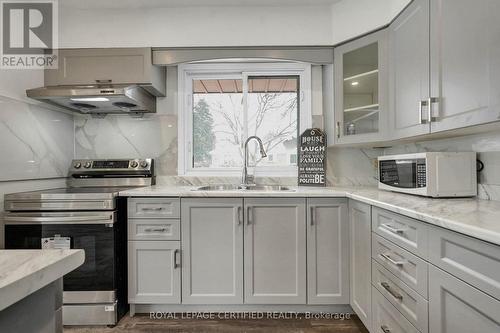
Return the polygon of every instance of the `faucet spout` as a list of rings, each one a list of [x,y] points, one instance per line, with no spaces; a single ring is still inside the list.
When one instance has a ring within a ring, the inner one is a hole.
[[[251,178],[248,174],[248,144],[251,140],[255,140],[258,142],[261,156],[264,157],[262,158],[267,157],[267,154],[264,148],[262,141],[259,137],[255,136],[251,136],[245,141],[244,148],[244,163],[242,177],[242,186],[246,188],[247,187],[251,185],[255,185],[253,183],[253,175]]]

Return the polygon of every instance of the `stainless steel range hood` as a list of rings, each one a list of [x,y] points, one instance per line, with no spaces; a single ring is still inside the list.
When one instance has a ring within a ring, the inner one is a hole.
[[[73,85],[69,86],[50,86],[32,89],[26,91],[28,97],[84,114],[102,115],[105,114],[121,114],[152,113],[156,112],[156,97],[138,85],[108,85],[104,86],[96,85]]]

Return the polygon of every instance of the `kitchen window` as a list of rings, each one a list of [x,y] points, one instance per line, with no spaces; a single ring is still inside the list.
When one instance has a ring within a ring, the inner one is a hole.
[[[297,146],[299,134],[311,125],[310,65],[299,63],[243,63],[211,64],[203,64],[179,65],[179,175],[214,176],[240,176],[243,164],[244,144],[248,136],[256,135],[262,139],[268,158],[261,158],[256,142],[249,142],[249,166],[259,166],[255,171],[261,176],[295,176],[297,171]]]

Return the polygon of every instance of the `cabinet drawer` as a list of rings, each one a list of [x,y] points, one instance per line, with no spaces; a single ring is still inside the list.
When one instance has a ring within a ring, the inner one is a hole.
[[[428,333],[428,303],[424,298],[379,264],[374,259],[372,262],[372,285],[377,288],[379,292],[397,308],[421,333]]]
[[[376,233],[391,241],[405,249],[425,259],[428,257],[428,227],[425,223],[379,208],[373,207],[372,212],[372,230]]]
[[[128,218],[180,218],[180,200],[177,198],[128,198]]]
[[[180,240],[180,220],[172,219],[128,219],[128,240]]]
[[[372,328],[369,332],[384,333],[420,333],[396,308],[374,287],[372,287],[372,300],[373,322]]]
[[[372,234],[372,258],[374,259],[393,274],[421,295],[426,299],[428,295],[427,289],[428,279],[428,265],[425,261],[405,250],[381,237],[373,233]]]
[[[429,256],[430,262],[457,277],[476,287],[486,293],[500,300],[500,246],[492,244],[440,228],[432,227],[429,240],[430,251]]]

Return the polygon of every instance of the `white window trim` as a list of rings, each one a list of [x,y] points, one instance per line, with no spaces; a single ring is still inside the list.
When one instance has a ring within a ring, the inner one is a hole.
[[[311,70],[311,65],[306,63],[288,62],[290,63],[226,63],[182,64],[178,66],[178,176],[204,176],[237,177],[241,176],[242,168],[191,168],[192,122],[191,97],[192,91],[192,79],[204,77],[229,77],[237,75],[245,83],[246,76],[253,75],[299,75],[301,96],[300,95],[299,134],[312,126]],[[293,177],[297,175],[297,167],[273,167],[259,166],[255,168],[255,176],[282,177]]]

